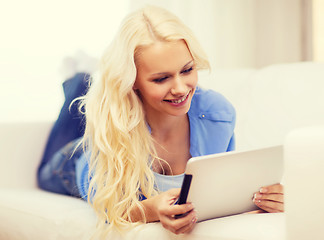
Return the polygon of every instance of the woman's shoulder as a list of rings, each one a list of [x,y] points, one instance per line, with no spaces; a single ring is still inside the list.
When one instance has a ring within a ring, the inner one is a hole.
[[[223,120],[232,121],[235,117],[235,110],[233,106],[222,94],[210,89],[205,89],[198,87],[196,91],[192,100],[191,105],[190,112],[196,114],[201,117],[214,116],[214,118],[224,118]]]

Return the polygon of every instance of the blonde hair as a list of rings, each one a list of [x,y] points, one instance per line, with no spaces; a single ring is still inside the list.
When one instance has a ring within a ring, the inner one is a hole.
[[[142,102],[133,89],[137,71],[135,63],[136,57],[142,47],[150,45],[157,41],[168,41],[185,40],[198,69],[210,67],[206,56],[191,31],[177,17],[165,10],[157,7],[149,6],[128,15],[124,20],[115,38],[102,57],[97,75],[95,75],[88,93],[83,100],[83,105],[85,105],[86,123],[84,142],[91,151],[91,156],[89,165],[91,178],[88,196],[88,200],[98,215],[97,236],[106,236],[113,226],[120,231],[137,224],[132,222],[130,210],[137,206],[142,212],[142,222],[146,221],[143,208],[139,199],[142,193],[147,199],[158,193],[154,188],[154,176],[151,168],[153,162],[157,157],[152,138],[147,126]]]

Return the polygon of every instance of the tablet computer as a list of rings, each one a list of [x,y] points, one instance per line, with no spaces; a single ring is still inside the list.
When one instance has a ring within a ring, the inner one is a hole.
[[[197,212],[198,221],[238,214],[258,209],[252,200],[254,193],[259,191],[260,187],[280,183],[283,175],[283,148],[281,145],[246,151],[236,151],[191,158],[188,162],[186,167],[185,176],[182,186],[178,204],[189,202],[193,203]]]

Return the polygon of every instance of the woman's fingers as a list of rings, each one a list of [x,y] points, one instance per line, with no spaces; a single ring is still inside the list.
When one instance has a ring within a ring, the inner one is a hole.
[[[284,196],[283,192],[284,190],[282,185],[280,184],[273,184],[275,185],[266,186],[261,188],[260,191],[254,194],[253,201],[258,207],[268,212],[283,212],[284,210]]]
[[[187,215],[183,217],[176,219],[174,217],[164,216],[160,220],[164,228],[165,228],[176,234],[185,233],[187,233],[191,231],[197,221],[197,216],[195,211],[192,211]]]
[[[267,212],[261,209],[259,209],[257,210],[246,212],[243,214],[257,214],[263,213]]]
[[[181,189],[172,189],[168,191],[161,194],[156,197],[155,204],[158,217],[163,227],[167,229],[176,234],[187,233],[192,230],[197,220],[197,217],[193,204],[189,203],[179,205],[174,203],[178,197]],[[179,218],[175,218],[175,215],[184,214],[189,213]]]
[[[284,204],[279,202],[275,202],[266,200],[256,200],[255,203],[258,207],[268,212],[273,213],[280,212],[284,212]]]
[[[171,189],[166,192],[162,194],[164,199],[167,201],[167,204],[171,205],[175,203],[177,200],[180,194],[181,188],[174,188],[176,189]]]
[[[197,216],[192,204],[188,203],[187,204],[179,205],[173,205],[168,208],[165,209],[160,211],[160,221],[164,227],[172,232],[177,234],[186,232],[192,229],[193,225],[197,220]],[[175,215],[182,214],[186,214],[184,213],[189,213],[179,218],[175,218]]]
[[[267,194],[255,193],[254,195],[254,199],[257,200],[267,200],[272,201],[279,202],[283,203],[284,201],[284,195],[279,193],[280,194]]]
[[[178,234],[187,234],[191,232],[195,226],[196,222],[197,222],[197,218],[196,215],[194,216],[192,216],[190,222],[188,224],[183,227],[179,229],[174,233]]]
[[[189,203],[185,203],[187,204],[178,205],[178,204],[168,206],[163,209],[160,210],[160,211],[163,215],[167,215],[171,217],[174,217],[174,215],[184,214],[193,210],[194,208],[193,204]]]
[[[284,188],[283,190],[283,185],[279,184],[273,184],[275,185],[271,185],[263,187],[260,189],[260,193],[268,193],[266,194],[273,193],[279,193],[283,194]]]

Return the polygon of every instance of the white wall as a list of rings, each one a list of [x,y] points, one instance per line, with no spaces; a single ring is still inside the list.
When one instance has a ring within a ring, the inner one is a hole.
[[[209,56],[213,68],[231,69],[236,68],[256,68],[276,63],[303,61],[302,36],[302,2],[307,0],[201,0],[91,0],[12,0],[8,1],[0,0],[0,121],[26,121],[55,119],[63,101],[63,93],[60,85],[64,78],[60,67],[65,57],[70,56],[74,57],[79,49],[94,57],[99,57],[103,50],[110,42],[122,19],[128,12],[149,3],[165,7],[180,17],[196,34]],[[313,43],[320,52],[323,48],[323,38],[319,37],[318,43]],[[316,25],[319,30],[323,25]],[[313,0],[319,2],[323,0]]]
[[[193,30],[208,54],[213,68],[257,68],[276,63],[295,62],[305,60],[302,56],[303,51],[302,40],[302,0],[207,0],[165,0],[161,1],[149,0],[131,0],[131,8],[135,9],[146,4],[156,4],[169,10],[177,15]]]
[[[313,24],[314,42],[314,59],[315,61],[324,62],[324,11],[324,0],[313,0],[313,20],[314,26]]]
[[[128,11],[128,0],[93,0],[89,1],[77,0],[16,0],[0,1],[0,29],[1,33],[0,48],[0,121],[24,121],[56,119],[63,97],[61,83],[65,79],[60,71],[62,62],[65,57],[74,56],[79,49],[94,57],[99,57],[103,50],[109,43],[123,18]]]

